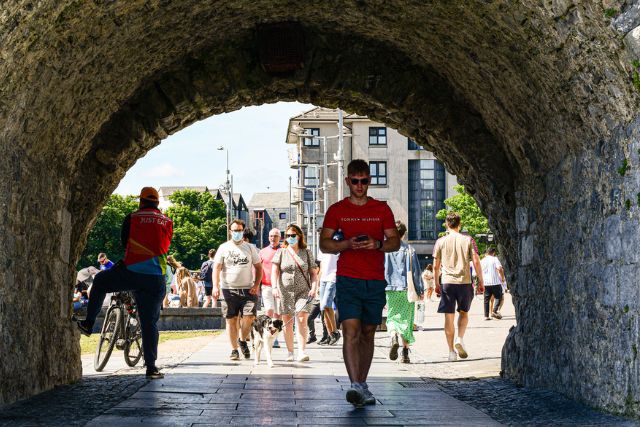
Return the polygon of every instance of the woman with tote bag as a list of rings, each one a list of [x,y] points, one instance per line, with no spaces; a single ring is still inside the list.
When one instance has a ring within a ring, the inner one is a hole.
[[[388,332],[391,336],[389,355],[390,360],[397,360],[400,344],[400,339],[403,343],[401,363],[410,363],[409,352],[409,347],[415,340],[413,333],[415,303],[423,298],[424,290],[421,279],[421,271],[417,255],[410,245],[401,240],[401,245],[398,251],[385,254],[385,278],[387,282],[387,288],[385,289],[387,305],[387,319],[386,324]],[[399,221],[395,224],[402,240],[407,230],[405,225]]]

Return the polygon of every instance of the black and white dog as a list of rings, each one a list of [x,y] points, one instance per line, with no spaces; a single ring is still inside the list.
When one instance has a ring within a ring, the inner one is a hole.
[[[253,321],[251,331],[251,337],[254,348],[254,364],[259,365],[262,351],[264,347],[266,360],[269,367],[273,367],[273,363],[271,355],[274,342],[278,335],[282,331],[283,325],[282,320],[272,318],[266,315],[260,315]]]

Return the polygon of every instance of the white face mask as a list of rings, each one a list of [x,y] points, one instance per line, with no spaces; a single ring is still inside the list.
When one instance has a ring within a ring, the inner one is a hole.
[[[236,242],[238,242],[242,240],[243,238],[243,231],[232,231],[231,234],[232,240]]]

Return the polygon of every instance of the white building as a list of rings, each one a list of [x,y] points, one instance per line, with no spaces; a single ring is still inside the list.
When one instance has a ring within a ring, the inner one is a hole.
[[[343,144],[345,177],[347,164],[354,158],[369,161],[372,180],[367,194],[377,199],[387,201],[397,219],[406,224],[408,228],[407,237],[418,253],[431,256],[434,243],[442,229],[442,221],[436,220],[435,215],[440,209],[444,209],[444,200],[455,194],[453,188],[457,183],[455,176],[449,174],[432,153],[423,149],[410,139],[381,123],[375,122],[364,116],[344,113],[343,121],[345,138]],[[298,169],[298,187],[294,193],[294,202],[300,205],[297,220],[308,231],[310,243],[315,238],[312,234],[314,217],[319,228],[325,209],[338,199],[338,180],[345,178],[338,176],[336,157],[338,150],[338,110],[316,107],[289,120],[286,142],[292,146],[289,150],[290,167]],[[344,185],[343,197],[348,196],[348,187]],[[301,132],[312,137],[300,137]],[[326,142],[326,156],[324,148]]]

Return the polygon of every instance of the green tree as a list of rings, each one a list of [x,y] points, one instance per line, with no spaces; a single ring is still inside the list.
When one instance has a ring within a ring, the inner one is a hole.
[[[172,204],[165,213],[173,220],[174,233],[170,251],[174,256],[188,268],[193,269],[199,268],[209,249],[216,248],[226,240],[226,215],[224,202],[215,199],[210,192],[199,192],[191,190],[175,191],[169,198]]]
[[[448,212],[453,211],[457,212],[461,217],[461,230],[465,230],[469,235],[473,237],[477,244],[481,254],[483,254],[487,245],[484,240],[477,237],[480,234],[487,234],[491,233],[488,224],[487,218],[483,215],[473,197],[466,192],[463,185],[455,185],[454,190],[459,193],[445,200],[446,209],[441,210],[437,213],[436,218],[444,221]],[[444,231],[439,235],[444,235]]]
[[[113,193],[103,208],[89,234],[85,248],[77,264],[78,269],[92,265],[97,267],[97,255],[101,252],[105,252],[110,259],[115,261],[121,259],[124,255],[124,248],[121,242],[121,227],[125,217],[130,213],[138,209],[138,201],[136,196],[121,196]]]

